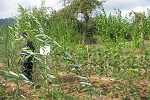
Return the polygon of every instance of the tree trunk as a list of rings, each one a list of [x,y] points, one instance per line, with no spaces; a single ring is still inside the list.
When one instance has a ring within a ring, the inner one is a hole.
[[[85,45],[87,40],[87,35],[86,37],[87,31],[87,30],[89,18],[88,14],[86,12],[85,17],[85,25],[83,35],[82,37],[83,41],[82,39],[82,44]]]
[[[144,34],[145,33],[141,32],[141,47],[143,50],[145,45],[144,42]]]
[[[82,37],[82,44],[85,45],[86,43],[86,31],[84,31]]]
[[[144,37],[143,24],[143,19],[141,15],[141,21],[140,22],[142,30],[141,35],[141,48],[144,49]]]

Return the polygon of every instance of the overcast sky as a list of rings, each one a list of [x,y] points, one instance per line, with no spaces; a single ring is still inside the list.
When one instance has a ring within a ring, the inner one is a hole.
[[[147,11],[147,8],[150,8],[150,0],[108,0],[104,3],[104,7],[107,12],[111,12],[115,9],[120,9],[122,12],[124,17],[129,11],[135,10],[133,11]],[[0,18],[6,18],[15,16],[17,13],[18,4],[22,5],[24,7],[32,6],[36,6],[39,7],[41,3],[41,0],[0,0]],[[62,7],[59,1],[61,0],[46,0],[46,6],[49,6],[56,10],[61,9]]]

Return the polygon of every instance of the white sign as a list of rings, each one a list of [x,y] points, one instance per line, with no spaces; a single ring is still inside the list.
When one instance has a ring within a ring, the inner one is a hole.
[[[43,55],[49,55],[50,51],[50,46],[40,46],[40,54]]]

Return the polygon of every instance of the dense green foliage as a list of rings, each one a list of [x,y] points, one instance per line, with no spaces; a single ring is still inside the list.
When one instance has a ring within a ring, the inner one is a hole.
[[[79,21],[82,28],[80,29],[82,36],[82,44],[86,44],[87,40],[88,30],[89,27],[88,27],[90,23],[88,22],[90,22],[91,14],[93,14],[96,9],[102,7],[102,3],[105,1],[93,0],[61,0],[65,3],[63,4],[68,6],[65,8],[69,9],[70,9],[70,10],[74,16],[76,16],[77,19],[79,15],[80,16],[82,16],[78,18],[83,20],[84,21]]]
[[[98,32],[97,31],[98,36],[103,37],[99,39],[104,42],[103,39],[107,42],[111,41],[112,42],[122,43],[125,42],[132,41],[132,46],[140,47],[139,46],[139,44],[141,40],[140,39],[140,34],[141,30],[143,30],[145,34],[145,39],[148,39],[150,31],[149,25],[150,23],[149,24],[150,18],[150,14],[148,14],[147,18],[145,15],[144,21],[144,25],[143,29],[139,28],[141,27],[140,25],[135,23],[134,19],[133,17],[131,21],[130,19],[126,17],[127,18],[123,18],[121,15],[121,11],[115,11],[115,15],[110,14],[107,18],[107,16],[104,10],[97,16],[95,21]]]
[[[150,12],[148,9],[148,15],[143,18],[144,22],[143,28],[142,29],[138,21],[135,21],[135,16],[131,19],[122,17],[121,11],[115,10],[113,14],[106,15],[104,8],[96,16],[92,17],[89,15],[88,23],[86,27],[87,36],[89,41],[87,41],[87,45],[82,45],[82,33],[85,27],[86,19],[84,20],[78,19],[75,13],[77,13],[68,6],[58,11],[54,11],[50,8],[44,6],[44,1],[43,1],[40,8],[35,7],[31,8],[24,8],[21,6],[19,6],[19,11],[20,15],[15,17],[15,23],[10,26],[4,26],[0,27],[0,47],[1,53],[0,60],[4,65],[2,69],[0,69],[0,84],[0,99],[32,99],[34,98],[38,100],[42,99],[67,100],[79,100],[83,99],[83,94],[86,94],[84,99],[89,100],[95,98],[94,100],[100,99],[104,96],[108,96],[112,99],[118,98],[122,100],[126,100],[131,99],[135,100],[144,98],[146,100],[150,99],[150,92],[149,88],[150,86],[149,82],[150,78],[149,76],[150,72],[149,68],[150,64],[150,40]],[[30,83],[20,72],[20,65],[18,64],[19,52],[23,41],[19,39],[19,34],[25,30],[29,35],[29,39],[33,41],[35,45],[36,50],[34,53],[30,51],[30,55],[34,55],[34,77],[35,81],[33,83],[35,87],[32,87],[29,94],[24,93],[21,89],[26,83]],[[90,78],[93,75],[100,77],[109,77],[111,82],[110,87],[106,89],[107,85],[103,86],[100,81],[95,83],[96,79],[92,82]],[[47,44],[51,46],[51,51],[49,55],[43,56],[39,54],[39,49],[42,44]],[[8,82],[14,82],[15,88],[10,92],[4,90],[8,88],[3,85]],[[140,40],[141,42],[140,33],[144,31],[145,39],[145,48],[140,49]],[[87,10],[88,15],[96,6],[88,9],[85,8],[84,11]],[[66,72],[68,76],[71,73],[71,77],[67,76],[59,75],[60,72]],[[65,91],[68,85],[71,87],[67,92]],[[78,0],[81,2],[87,3],[86,0]],[[143,85],[145,90],[141,92],[140,87],[144,88]],[[36,86],[40,84],[40,87],[36,90]],[[92,45],[92,40],[96,41]],[[98,0],[93,0],[94,3]],[[146,71],[143,74],[142,70]],[[142,84],[141,80],[144,80]],[[81,96],[78,97],[79,93]],[[81,11],[83,7],[81,6]],[[85,13],[83,14],[87,17]],[[118,94],[116,95],[116,91]]]

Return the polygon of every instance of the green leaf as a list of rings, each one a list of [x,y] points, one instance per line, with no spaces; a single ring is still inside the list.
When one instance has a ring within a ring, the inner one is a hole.
[[[9,75],[10,74],[14,76],[19,77],[19,75],[11,71],[9,71]]]
[[[60,45],[55,41],[53,42],[59,47],[61,47],[61,45]]]
[[[87,77],[77,76],[79,78],[83,80],[88,80],[88,78]]]
[[[81,71],[82,69],[79,65],[73,64],[69,64],[69,66],[75,68],[79,68]]]
[[[2,72],[5,74],[8,74],[8,71],[0,70],[0,75],[3,75]]]
[[[80,84],[88,86],[92,86],[92,84],[90,83],[84,82],[80,82]]]
[[[48,65],[44,64],[45,65],[38,66],[38,68],[45,69],[51,70],[50,69],[50,67]]]
[[[64,54],[69,58],[71,59],[73,57],[65,50],[64,49]]]
[[[70,67],[79,68],[79,66],[74,64],[69,64]]]
[[[20,96],[23,97],[25,99],[27,98],[23,95]]]
[[[48,77],[52,79],[53,78],[54,78],[56,77],[50,74],[47,74]]]
[[[52,84],[53,87],[59,87],[61,85],[56,84]]]
[[[41,62],[43,61],[39,58],[37,57],[36,57],[34,57],[35,59]]]
[[[31,50],[27,50],[26,52],[31,55],[35,55],[34,54]]]
[[[109,80],[114,81],[116,80],[116,78],[112,78]]]
[[[148,84],[148,88],[150,89],[150,84]]]
[[[46,38],[46,35],[44,34],[39,34],[34,37],[38,38]]]
[[[21,77],[19,77],[23,80],[28,80],[28,79],[24,74],[20,74]]]
[[[37,38],[39,41],[44,43],[44,40],[43,40],[39,38]]]
[[[30,57],[32,56],[30,55],[26,56],[25,57],[23,60],[26,60]]]

